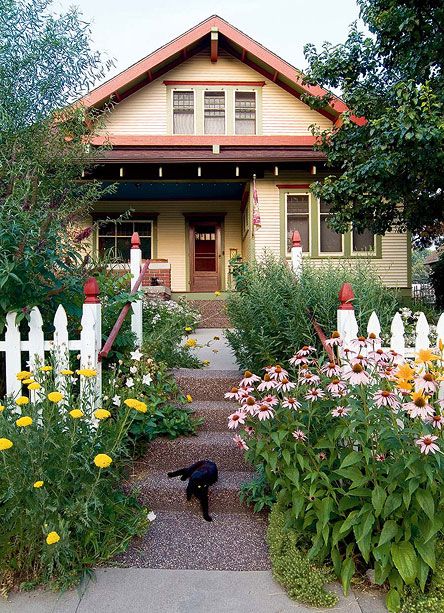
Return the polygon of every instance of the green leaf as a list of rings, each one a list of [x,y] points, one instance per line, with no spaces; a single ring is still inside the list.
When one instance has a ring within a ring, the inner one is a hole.
[[[339,531],[339,534],[342,534],[346,532],[355,524],[359,521],[359,511],[355,510],[350,512],[350,513],[346,519],[343,523]]]
[[[429,565],[424,562],[421,558],[418,558],[418,578],[420,586],[421,591],[424,592],[426,583],[427,582],[427,578],[429,574]]]
[[[362,457],[362,454],[355,451],[352,451],[345,457],[340,466],[340,469],[342,469],[350,466],[357,463],[357,462],[361,461]]]
[[[408,585],[413,584],[417,576],[418,568],[417,556],[413,547],[409,541],[403,541],[401,542],[392,544],[391,549],[392,558],[395,566],[404,581]]]
[[[344,595],[347,596],[349,590],[351,579],[355,572],[355,566],[354,562],[352,558],[348,558],[342,563],[341,574],[341,580],[343,588]]]
[[[282,453],[284,460],[288,466],[291,462],[291,456],[289,451],[287,450],[289,449],[284,449]]]
[[[397,523],[393,520],[387,520],[384,524],[380,537],[379,541],[378,546],[380,546],[390,541],[395,538],[399,530]]]
[[[415,494],[416,499],[418,503],[423,510],[429,518],[431,520],[433,520],[435,511],[434,502],[431,492],[428,490],[418,489]]]
[[[400,494],[392,494],[387,497],[385,502],[382,515],[385,519],[388,516],[402,504],[402,498]]]
[[[330,497],[326,497],[321,500],[319,507],[319,511],[318,516],[322,526],[323,527],[328,523],[333,505],[333,501]]]
[[[424,543],[421,539],[417,539],[414,541],[415,547],[422,559],[433,571],[435,570],[436,560],[435,552],[436,544],[435,540],[431,540],[426,543]]]
[[[386,494],[385,489],[378,485],[374,489],[372,493],[372,503],[375,510],[375,515],[377,518],[381,514],[384,503],[386,499]]]
[[[399,612],[401,608],[401,601],[399,593],[396,589],[390,589],[387,595],[386,600],[386,604],[389,611],[395,613]]]

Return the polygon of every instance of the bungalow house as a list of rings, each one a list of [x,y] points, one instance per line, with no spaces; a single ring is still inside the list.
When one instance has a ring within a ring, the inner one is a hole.
[[[407,234],[391,233],[381,236],[351,231],[343,235],[333,232],[327,224],[330,209],[310,193],[310,184],[326,175],[324,156],[313,149],[312,123],[326,129],[337,123],[346,107],[337,97],[327,110],[314,111],[300,99],[303,92],[322,93],[321,88],[305,86],[297,69],[218,16],[212,16],[93,90],[82,100],[85,105],[99,109],[112,104],[94,144],[110,143],[113,147],[101,153],[95,176],[106,182],[117,182],[117,192],[95,205],[94,218],[110,220],[101,226],[93,240],[95,249],[113,248],[124,261],[128,259],[131,233],[136,230],[140,234],[144,257],[153,259],[150,274],[172,289],[173,295],[190,292],[203,299],[208,292],[227,289],[229,285],[229,259],[239,254],[245,260],[260,257],[266,249],[289,259],[292,233],[296,229],[300,231],[304,253],[319,264],[326,260],[369,258],[386,284],[410,292],[410,244]],[[253,226],[254,180],[259,204],[261,228]],[[134,210],[128,219],[118,224],[111,220],[129,209]]]

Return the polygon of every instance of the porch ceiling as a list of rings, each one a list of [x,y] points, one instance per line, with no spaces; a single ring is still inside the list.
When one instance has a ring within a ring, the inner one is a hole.
[[[113,194],[107,195],[104,199],[108,201],[114,201],[129,200],[133,201],[144,200],[231,200],[241,200],[244,187],[244,182],[132,182],[126,182],[122,181],[117,184],[116,190]],[[110,185],[109,181],[104,183],[105,186]]]

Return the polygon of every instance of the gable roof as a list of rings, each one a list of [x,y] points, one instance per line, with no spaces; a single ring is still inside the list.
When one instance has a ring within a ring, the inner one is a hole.
[[[81,102],[89,107],[101,107],[111,99],[117,103],[185,61],[204,48],[211,46],[211,61],[217,61],[217,49],[219,45],[235,57],[299,99],[303,93],[322,96],[329,92],[320,87],[303,84],[303,73],[217,15],[213,15],[104,83],[82,98]],[[334,122],[338,119],[341,113],[347,110],[347,106],[337,97],[333,95],[333,100],[327,109],[317,110]]]

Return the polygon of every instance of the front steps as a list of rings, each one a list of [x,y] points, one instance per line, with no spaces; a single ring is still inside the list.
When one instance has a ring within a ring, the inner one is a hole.
[[[183,392],[194,397],[190,407],[195,410],[195,415],[206,420],[196,437],[184,437],[174,440],[159,438],[151,443],[145,456],[135,464],[133,474],[126,486],[133,490],[141,501],[156,513],[156,519],[145,536],[134,541],[129,550],[119,558],[118,562],[123,565],[156,568],[220,570],[264,570],[270,568],[265,541],[266,521],[265,515],[254,514],[239,498],[240,485],[253,478],[252,468],[244,462],[242,451],[236,447],[232,439],[235,432],[227,430],[227,416],[237,408],[238,404],[223,400],[224,393],[239,381],[240,373],[236,371],[204,371],[181,369],[174,373]],[[166,472],[194,463],[202,458],[217,462],[220,480],[209,490],[209,510],[214,522],[206,522],[202,517],[199,502],[195,499],[188,502],[185,495],[186,484],[178,478],[168,479]]]

